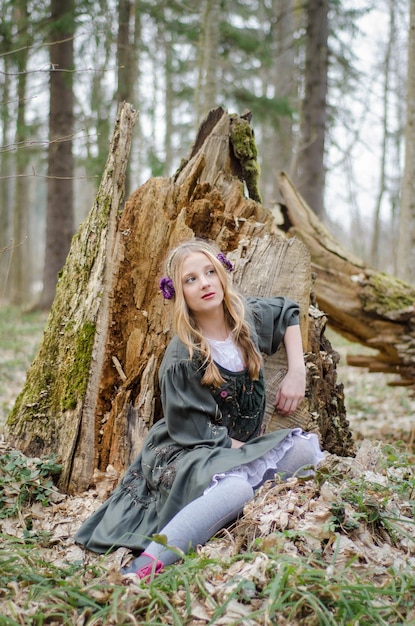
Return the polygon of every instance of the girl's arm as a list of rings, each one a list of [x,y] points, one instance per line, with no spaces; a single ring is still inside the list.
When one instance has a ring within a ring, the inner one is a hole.
[[[286,349],[288,365],[288,370],[277,391],[274,404],[281,415],[288,415],[296,410],[301,401],[305,397],[306,375],[300,326],[296,324],[287,327],[284,337],[284,344]]]

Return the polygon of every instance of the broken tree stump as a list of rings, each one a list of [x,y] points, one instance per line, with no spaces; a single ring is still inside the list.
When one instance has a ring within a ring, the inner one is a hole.
[[[44,420],[41,427],[35,422],[43,391],[48,399],[55,391],[55,379],[50,382],[43,377],[42,368],[47,358],[52,370],[58,366],[59,353],[50,349],[51,337],[58,327],[60,349],[69,343],[75,319],[82,313],[59,307],[60,317],[56,320],[57,303],[52,312],[39,353],[28,374],[28,381],[8,421],[8,431],[11,442],[28,454],[42,454],[57,450],[63,459],[64,469],[60,483],[61,490],[79,492],[92,484],[94,468],[103,471],[110,465],[121,475],[139,450],[148,429],[161,415],[157,373],[166,346],[172,334],[172,303],[164,301],[157,287],[168,249],[187,238],[204,237],[213,240],[237,262],[235,281],[254,295],[288,295],[300,303],[303,338],[309,375],[306,402],[293,418],[295,423],[318,432],[324,448],[344,455],[354,453],[353,443],[342,403],[337,403],[338,411],[333,419],[333,397],[342,398],[342,388],[336,382],[336,354],[324,339],[325,314],[310,315],[311,274],[309,253],[300,240],[287,237],[277,229],[271,213],[255,200],[244,196],[244,174],[232,142],[232,131],[238,118],[219,108],[209,114],[200,129],[189,157],[172,178],[152,178],[135,191],[127,201],[109,243],[106,237],[108,209],[97,197],[95,229],[88,222],[75,239],[57,293],[58,302],[74,290],[75,268],[85,265],[82,248],[76,241],[103,240],[105,251],[97,244],[97,258],[107,254],[107,268],[100,292],[89,293],[89,282],[83,283],[83,294],[95,304],[94,314],[88,322],[94,338],[85,344],[83,376],[76,376],[75,362],[71,357],[60,374],[66,381],[83,379],[82,394],[75,397],[71,406],[66,405],[62,386],[53,406],[43,403]],[[266,365],[268,383],[273,386],[286,357],[281,349]],[[267,409],[268,428],[291,425],[284,418],[278,418],[270,405]],[[44,381],[36,386],[38,396],[30,390],[30,383],[40,378]],[[92,275],[96,263],[90,257],[89,271]],[[252,141],[252,132],[247,132],[245,140]]]
[[[95,465],[94,448],[94,423],[97,401],[96,386],[100,379],[105,345],[114,257],[117,253],[117,221],[124,195],[124,184],[133,128],[138,115],[128,103],[119,107],[104,173],[90,214],[73,239],[66,263],[58,282],[55,297],[38,352],[27,374],[26,382],[7,421],[6,432],[12,444],[31,456],[55,453],[64,467],[59,481],[64,490],[68,486],[73,469],[73,459],[79,439],[83,439],[83,448],[90,451],[83,460],[85,473],[91,474]],[[88,430],[83,427],[86,423],[92,424]]]

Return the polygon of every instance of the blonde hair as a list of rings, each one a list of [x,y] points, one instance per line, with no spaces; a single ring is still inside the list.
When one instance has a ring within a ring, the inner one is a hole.
[[[171,251],[167,260],[166,267],[167,275],[172,280],[175,291],[174,304],[174,327],[179,339],[187,346],[191,359],[195,352],[199,352],[204,359],[206,369],[202,379],[202,384],[219,387],[224,381],[217,366],[213,361],[209,344],[203,335],[185,301],[182,285],[182,270],[185,259],[190,253],[203,252],[211,262],[221,282],[224,292],[224,303],[225,320],[232,333],[234,341],[241,349],[247,364],[249,374],[252,380],[258,379],[262,361],[261,356],[251,338],[250,328],[245,318],[245,308],[242,300],[234,288],[229,273],[221,261],[217,257],[221,250],[214,244],[201,239],[192,239],[184,242]]]

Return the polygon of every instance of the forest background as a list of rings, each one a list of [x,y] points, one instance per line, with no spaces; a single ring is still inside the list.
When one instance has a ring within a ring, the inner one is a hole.
[[[128,101],[140,112],[134,133],[126,183],[126,197],[151,176],[171,176],[188,154],[198,127],[209,110],[222,104],[231,114],[251,110],[261,169],[260,188],[263,204],[278,213],[278,171],[285,170],[312,209],[344,245],[367,264],[415,283],[415,0],[0,0],[0,338],[0,413],[11,410],[37,346],[73,234],[89,212],[104,168],[119,102]],[[261,495],[236,529],[202,549],[202,559],[189,558],[157,579],[149,589],[124,588],[118,574],[120,555],[101,563],[73,544],[73,532],[113,487],[115,477],[107,471],[96,479],[96,489],[77,497],[58,493],[48,476],[57,470],[53,462],[27,458],[0,440],[0,466],[2,551],[0,567],[0,624],[7,626],[49,622],[67,624],[111,624],[150,623],[262,624],[415,624],[413,573],[415,567],[413,429],[414,402],[402,388],[387,389],[387,377],[339,367],[338,374],[345,386],[349,418],[355,439],[381,439],[386,446],[360,445],[358,458],[332,459],[316,481],[296,482],[267,495],[268,514]],[[343,357],[347,348],[336,339]],[[250,532],[262,529],[255,541]]]
[[[301,2],[294,0],[169,0],[47,0],[0,0],[2,20],[0,34],[0,78],[2,93],[0,115],[0,301],[48,308],[53,300],[57,274],[63,266],[73,234],[89,212],[108,153],[109,141],[119,101],[129,101],[140,113],[134,136],[128,172],[126,196],[151,176],[171,176],[189,150],[199,125],[210,109],[221,104],[230,112],[252,111],[261,169],[260,189],[264,205],[277,211],[279,198],[277,174],[284,169],[314,211],[351,251],[374,267],[413,282],[415,266],[411,261],[415,228],[413,158],[414,109],[413,78],[414,0],[332,0]]]

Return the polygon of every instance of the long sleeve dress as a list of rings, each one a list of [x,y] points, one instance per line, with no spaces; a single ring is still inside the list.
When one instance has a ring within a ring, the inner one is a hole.
[[[246,369],[239,372],[233,372],[218,366],[225,381],[219,389],[202,385],[203,363],[197,353],[191,360],[184,344],[175,335],[167,348],[158,373],[164,417],[151,427],[141,451],[128,469],[124,477],[105,503],[85,521],[75,535],[75,541],[91,551],[103,553],[125,546],[138,553],[145,549],[154,533],[158,533],[185,505],[202,495],[215,478],[238,468],[248,468],[252,465],[261,467],[261,460],[281,448],[281,442],[290,437],[290,428],[260,435],[265,407],[265,388],[262,370],[258,381],[251,380]],[[299,323],[299,309],[295,303],[283,297],[246,299],[246,312],[253,339],[262,353],[271,354],[275,352],[283,338],[287,326]],[[232,448],[231,437],[245,442],[241,448]]]

